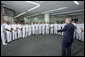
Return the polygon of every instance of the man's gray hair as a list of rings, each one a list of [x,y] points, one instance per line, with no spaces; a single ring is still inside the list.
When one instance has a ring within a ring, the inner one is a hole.
[[[71,22],[72,21],[71,18],[65,18],[67,19]]]

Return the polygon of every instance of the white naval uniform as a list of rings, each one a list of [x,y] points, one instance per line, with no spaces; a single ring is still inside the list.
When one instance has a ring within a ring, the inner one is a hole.
[[[7,43],[5,43],[6,40],[5,35],[3,29],[4,31],[3,27],[4,28],[2,24],[1,27],[1,37],[2,43],[3,45]]]
[[[6,42],[7,40],[7,38],[6,35],[7,37],[6,32],[5,26],[6,28],[7,23],[3,23],[2,26],[3,24],[3,31],[5,39]]]
[[[25,37],[26,36],[27,37],[29,32],[28,31],[28,24],[25,25],[26,29],[25,31],[26,31]]]
[[[34,34],[38,34],[38,26],[40,25],[36,24],[35,25],[35,29],[36,33]]]
[[[49,34],[49,24],[46,23],[45,26],[46,24],[46,34]]]
[[[42,34],[45,34],[45,24],[42,24]]]
[[[12,40],[11,37],[11,32],[6,30],[7,40],[7,42],[10,42]],[[10,24],[9,25],[7,24],[5,28],[6,29],[11,30],[11,28],[12,28]]]
[[[50,27],[50,33],[53,34],[53,24],[50,24],[51,29]]]
[[[31,25],[28,25],[28,36],[32,35],[31,34]]]
[[[12,29],[13,36],[13,40],[17,39],[17,25],[15,24],[12,25],[13,31]]]
[[[73,38],[77,37],[76,36],[76,30],[75,28]],[[72,23],[73,24],[76,28],[76,23]]]
[[[18,38],[22,37],[21,25],[22,24],[18,24],[17,27],[18,29],[19,27],[18,32]]]
[[[31,24],[32,32],[32,34],[35,34],[35,28],[34,24]]]
[[[41,24],[39,24],[39,34],[41,34]]]
[[[81,41],[84,41],[84,32],[81,33],[81,39],[82,37]],[[84,24],[81,24],[82,30],[84,30]]]
[[[54,34],[57,34],[58,26],[57,24],[54,24]]]
[[[81,40],[81,24],[77,24],[76,36],[77,39],[80,40]]]
[[[25,34],[26,26],[24,25],[22,25],[22,30],[23,38],[26,37]]]

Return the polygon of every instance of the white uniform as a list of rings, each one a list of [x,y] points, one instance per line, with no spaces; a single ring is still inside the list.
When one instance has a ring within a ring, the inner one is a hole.
[[[84,32],[80,33],[82,34],[81,37],[82,39],[80,40],[84,41]],[[84,24],[81,24],[81,27],[83,31],[84,29]]]
[[[39,24],[39,34],[41,34],[41,24]]]
[[[77,37],[76,36],[76,29],[75,29],[73,38]],[[76,23],[72,23],[75,27],[76,27]]]
[[[45,24],[42,24],[42,34],[45,34]]]
[[[38,29],[39,25],[37,24],[35,24],[35,29],[36,33],[34,34],[38,34]]]
[[[23,34],[23,38],[26,37],[25,34],[26,26],[24,25],[22,25],[22,29],[23,33],[21,34]]]
[[[31,25],[28,25],[28,36],[32,35],[31,34]]]
[[[61,24],[58,24],[58,30],[62,29],[61,28]],[[58,32],[58,35],[61,35],[61,32]]]
[[[7,42],[10,42],[12,40],[11,37],[11,32],[6,30],[7,38]],[[9,24],[10,25],[7,24],[5,28],[9,30],[11,30],[11,25]]]
[[[53,34],[53,24],[50,24],[51,29],[50,27],[50,33]]]
[[[7,40],[6,37],[7,39],[6,35],[6,31],[5,26],[6,28],[7,23],[3,23],[2,26],[3,24],[3,31],[5,39],[5,42]]]
[[[58,26],[57,24],[54,24],[54,34],[57,34]]]
[[[26,38],[29,32],[28,31],[28,24],[25,25],[26,29],[25,32],[26,30],[26,36],[25,34]]]
[[[6,45],[5,40],[6,42],[4,31],[3,32],[4,28],[3,30],[3,25],[1,25],[1,38],[3,46],[5,43]]]
[[[64,28],[66,24],[65,23],[61,25],[63,30],[63,28]],[[62,34],[63,36],[63,31]]]
[[[76,36],[77,39],[81,40],[81,24],[77,24]]]
[[[33,23],[31,26],[32,30],[32,34],[35,34],[35,27]]]
[[[18,32],[18,38],[22,37],[21,26],[21,24],[18,24],[17,27],[18,29],[19,27]]]
[[[17,25],[15,24],[12,25],[13,31],[12,29],[13,36],[13,40],[17,39]]]
[[[46,34],[49,34],[49,24],[46,23]]]

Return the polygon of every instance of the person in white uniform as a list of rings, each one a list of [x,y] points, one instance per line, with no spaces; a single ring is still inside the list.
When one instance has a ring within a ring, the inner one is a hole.
[[[32,25],[31,23],[32,30],[32,34],[35,34],[35,27],[34,22]]]
[[[41,23],[39,23],[39,34],[41,34]]]
[[[31,24],[28,24],[28,36],[32,35],[31,34]]]
[[[75,29],[73,38],[76,38],[76,29]],[[72,20],[72,24],[76,27],[76,23],[73,21]]]
[[[22,36],[21,26],[20,21],[17,26],[18,32],[18,38],[21,38]]]
[[[56,22],[54,25],[54,34],[57,34],[57,31],[55,30],[58,30],[58,26]]]
[[[6,20],[2,20],[3,30],[4,35],[5,39],[5,41],[7,41],[6,37],[7,39],[6,34],[6,29],[5,28],[7,24],[7,21]]]
[[[46,34],[49,34],[49,25],[47,21],[46,26]]]
[[[51,26],[50,30],[50,34],[53,34],[53,30],[54,28],[53,24],[50,24],[50,28]]]
[[[7,45],[5,36],[3,24],[3,21],[1,21],[1,37],[2,45]]]
[[[45,24],[43,22],[42,27],[42,34],[45,34]]]
[[[81,40],[81,25],[79,21],[77,24],[76,36],[77,39],[80,40]]]
[[[84,41],[84,23],[82,23],[81,26],[82,33],[81,34],[81,39],[82,37],[81,41]]]
[[[38,34],[38,23],[35,23],[35,29],[36,33],[34,34]]]
[[[25,35],[25,28],[26,30],[25,22],[23,22],[22,28],[22,32],[23,38],[27,37]]]
[[[15,21],[12,25],[12,30],[13,36],[13,40],[17,39],[17,25]]]
[[[8,21],[7,24],[5,28],[6,30],[7,38],[7,42],[13,41],[12,40],[11,36],[12,28],[11,26]]]
[[[26,35],[25,36],[27,37],[29,32],[28,31],[28,23],[27,21],[25,25],[26,29],[25,32],[26,30]]]

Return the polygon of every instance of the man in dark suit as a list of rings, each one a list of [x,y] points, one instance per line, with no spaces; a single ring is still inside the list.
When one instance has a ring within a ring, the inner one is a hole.
[[[66,24],[64,28],[56,31],[60,32],[64,32],[62,43],[62,56],[71,56],[71,46],[73,41],[73,37],[74,31],[76,27],[71,23],[71,19],[70,18],[66,18],[65,23],[66,21]]]

